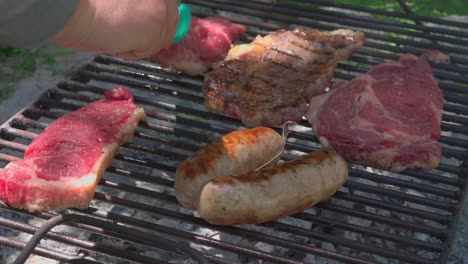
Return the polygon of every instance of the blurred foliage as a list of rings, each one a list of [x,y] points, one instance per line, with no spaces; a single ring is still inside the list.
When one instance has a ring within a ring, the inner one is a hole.
[[[54,49],[53,51],[43,46],[37,48],[27,49],[18,48],[6,46],[0,46],[0,102],[2,101],[13,93],[14,84],[19,80],[33,75],[39,65],[51,66],[55,64],[55,59],[59,56],[67,55],[70,51],[59,49]]]
[[[438,17],[455,14],[458,15],[468,15],[468,1],[464,0],[407,0],[405,2],[415,14],[422,16]],[[397,1],[393,0],[333,0],[333,2],[347,4],[363,6],[371,8],[381,9],[391,11],[396,11],[403,12]],[[316,6],[310,4],[306,1],[294,0],[279,0],[282,2],[287,3],[291,3],[308,6]]]
[[[422,16],[438,17],[445,16],[453,14],[462,15],[468,15],[468,2],[464,0],[411,0],[405,2],[411,9],[415,14]],[[386,0],[335,0],[338,2],[359,5],[375,8],[396,11],[403,11],[397,2],[398,1]]]

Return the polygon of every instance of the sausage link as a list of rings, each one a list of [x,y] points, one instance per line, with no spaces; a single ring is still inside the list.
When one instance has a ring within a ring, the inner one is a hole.
[[[194,208],[198,202],[199,194],[204,185],[211,180],[218,177],[232,176],[236,176],[258,168],[274,158],[282,151],[284,144],[282,137],[273,129],[265,127],[257,127],[257,128],[238,130],[227,134],[215,140],[205,147],[196,152],[187,159],[182,162],[177,169],[175,175],[174,186],[176,197],[180,204],[187,208]],[[277,163],[277,159],[272,163]]]
[[[249,224],[266,222],[300,212],[309,207],[328,199],[343,185],[347,178],[348,172],[347,164],[343,158],[337,154],[323,151],[317,151],[273,167],[268,167],[257,171],[253,171],[234,177],[216,178],[205,185],[201,192],[197,209],[201,217],[211,224],[222,225]]]

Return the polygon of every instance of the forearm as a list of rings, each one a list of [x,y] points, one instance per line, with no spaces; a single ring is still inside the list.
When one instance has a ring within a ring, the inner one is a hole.
[[[0,45],[9,45],[19,47],[32,47],[48,39],[61,30],[72,16],[77,6],[78,0],[0,0]]]

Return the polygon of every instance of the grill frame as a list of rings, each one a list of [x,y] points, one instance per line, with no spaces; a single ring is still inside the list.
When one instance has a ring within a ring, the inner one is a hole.
[[[74,72],[65,80],[45,92],[34,102],[23,109],[0,127],[0,160],[11,160],[13,156],[4,153],[4,149],[24,150],[24,145],[11,141],[16,137],[29,139],[35,135],[20,129],[32,127],[43,128],[46,123],[36,122],[34,118],[57,118],[47,108],[55,106],[66,111],[72,110],[78,105],[61,100],[72,100],[76,102],[85,102],[97,97],[102,88],[88,85],[90,81],[97,79],[103,82],[121,84],[134,90],[156,89],[155,93],[197,104],[203,103],[199,93],[189,91],[190,87],[199,88],[201,79],[171,73],[154,64],[143,62],[127,62],[104,56],[98,56]],[[409,211],[407,207],[340,191],[334,198],[370,205],[402,213],[414,213],[448,226],[442,231],[380,216],[331,203],[318,204],[317,209],[338,212],[383,222],[396,227],[410,225],[414,230],[428,233],[444,240],[443,244],[433,245],[416,241],[399,241],[404,244],[415,243],[422,247],[440,252],[439,262],[446,263],[460,216],[462,198],[466,196],[467,152],[444,147],[444,155],[462,159],[462,166],[443,165],[443,171],[459,174],[458,180],[438,175],[414,171],[404,172],[412,179],[430,179],[459,187],[459,191],[447,194],[433,186],[422,185],[397,178],[380,176],[361,170],[351,169],[352,178],[359,178],[447,196],[457,202],[450,204],[427,201],[414,195],[404,195],[404,200],[441,209],[452,214],[445,216],[436,213]],[[186,138],[192,136],[191,131],[184,128],[178,129],[170,124],[179,123],[210,132],[209,136],[196,132],[204,145],[216,136],[244,126],[233,119],[182,105],[172,106],[161,101],[136,97],[136,101],[150,107],[149,117],[157,123],[144,123],[139,127],[145,130],[172,133],[177,137]],[[444,92],[444,97],[451,102],[444,110],[453,113],[468,114],[468,99],[456,97],[454,93],[466,92],[466,87],[459,83],[465,80],[463,69],[468,69],[468,60],[457,58],[445,66],[434,65],[434,70]],[[422,51],[421,47],[389,46],[371,40],[370,45],[349,59],[358,65],[341,64],[334,77],[348,79],[383,59],[396,59],[397,55],[373,50],[384,46],[386,51]],[[153,225],[142,220],[132,223],[133,229],[142,224],[148,230],[172,234],[179,239],[223,247],[256,258],[261,258],[274,262],[295,263],[286,261],[287,256],[268,255],[260,251],[228,243],[220,243],[215,240],[181,230],[165,230],[162,225]],[[135,202],[98,192],[95,199],[132,207],[165,217],[187,221],[199,226],[217,229],[240,236],[246,235],[244,229],[236,227],[213,227],[196,217],[162,208],[148,208]],[[367,263],[367,260],[289,241],[256,231],[248,230],[247,235],[257,240],[343,261],[347,263]],[[104,178],[99,185],[131,193],[140,192],[144,195],[176,204],[173,196],[130,185],[125,185]],[[282,231],[287,230],[326,241],[336,242],[337,238],[322,232],[302,230],[279,221],[258,226]],[[120,223],[133,222],[127,217],[114,213],[108,214],[104,211],[91,208],[83,211],[71,209],[66,212],[104,219],[108,218]],[[468,119],[444,114],[443,129],[468,135]],[[186,3],[228,8],[237,5],[245,13],[240,7],[265,6],[256,1],[249,2],[216,0],[212,1],[191,0]],[[176,169],[174,164],[153,163],[130,156],[119,154],[116,160],[172,172]],[[389,254],[374,246],[353,244],[346,242],[347,246],[364,251],[370,249],[379,254],[416,263],[423,262],[417,257],[405,254]],[[357,225],[351,223],[335,221],[334,226],[345,230],[352,229],[365,234],[383,237],[388,240],[398,240],[400,237],[378,231],[364,230]],[[371,187],[360,182],[348,181],[344,188],[382,193],[391,197],[400,196],[397,191]],[[56,259],[74,261],[74,257],[42,247],[37,247],[35,253]],[[331,220],[322,214],[299,213],[293,217],[327,226],[326,221]],[[130,171],[130,177],[171,187],[171,181],[163,178],[156,179],[152,176]],[[4,217],[0,217],[0,226],[8,226],[31,233],[35,231],[37,227],[8,222]],[[280,27],[265,21],[256,22],[231,17],[233,21],[248,22],[254,27],[274,30]],[[179,149],[184,147],[187,153],[198,148],[203,144],[175,142],[162,142]],[[65,240],[85,249],[87,241],[71,240],[65,235],[49,232],[48,237]],[[154,151],[132,142],[123,147],[150,155],[158,155]],[[441,142],[468,148],[468,141],[455,139],[451,137],[442,137]],[[313,150],[318,147],[288,142],[288,149],[295,149],[304,152]],[[301,141],[316,141],[315,136],[293,131],[290,136]],[[24,243],[0,236],[0,244],[16,247],[25,247]],[[372,10],[372,13],[403,18],[408,18],[404,14]],[[321,29],[333,29],[332,25],[307,22],[306,25],[315,25]],[[137,138],[148,140],[157,140],[154,135],[138,133]],[[254,8],[248,14],[269,13],[269,9]],[[112,166],[108,171],[124,176],[126,171]],[[251,40],[253,34],[263,32],[253,28],[243,41]],[[229,261],[205,255],[211,261],[218,263],[229,263]],[[101,248],[101,252],[119,255],[118,250]],[[210,121],[194,121],[186,116],[200,116]],[[441,22],[438,20],[415,16],[420,21]],[[45,219],[55,216],[49,212],[36,216]],[[21,212],[1,204],[0,210]],[[334,14],[316,10],[325,19]],[[168,151],[165,155],[181,158],[181,154]],[[458,36],[465,38],[468,45],[468,33],[459,32]],[[305,1],[316,4],[331,4],[326,1]],[[351,9],[349,5],[332,4],[333,6]],[[421,30],[430,28],[416,25],[410,27]],[[83,90],[89,90],[94,96],[83,94]],[[415,44],[406,40],[396,44]],[[371,9],[355,7],[359,11],[368,11]],[[289,160],[293,155],[286,154],[282,157]],[[143,264],[151,259],[139,258]],[[468,54],[468,49],[462,49],[462,54]],[[390,26],[395,22],[383,21]],[[459,23],[444,22],[452,26]],[[456,52],[462,48],[449,48]],[[120,78],[112,78],[116,72]],[[92,226],[90,232],[98,232]],[[181,86],[175,89],[172,83]],[[453,125],[448,122],[454,122],[462,125]],[[196,16],[203,14],[195,11]],[[158,112],[152,109],[163,109]],[[455,74],[448,72],[454,70]]]

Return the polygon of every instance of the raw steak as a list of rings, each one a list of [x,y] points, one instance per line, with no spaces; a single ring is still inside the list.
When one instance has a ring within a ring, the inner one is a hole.
[[[52,122],[26,149],[24,159],[10,162],[0,173],[0,196],[2,200],[11,206],[33,212],[41,212],[51,210],[57,210],[71,207],[86,208],[93,197],[96,186],[103,172],[110,164],[120,145],[131,139],[139,122],[145,118],[143,109],[134,104],[132,94],[122,87],[106,91],[105,98],[87,105]]]
[[[398,62],[385,63],[375,66],[366,74],[362,74],[353,80],[340,82],[333,86],[330,92],[313,98],[310,102],[310,108],[306,115],[320,141],[324,147],[334,149],[348,160],[382,169],[397,172],[407,169],[417,169],[429,170],[438,166],[442,156],[441,148],[437,142],[441,133],[441,123],[442,109],[444,101],[442,93],[427,61],[411,54],[403,54]]]
[[[314,95],[321,94],[330,83],[338,61],[346,59],[363,45],[364,35],[360,32],[355,32],[348,30],[337,30],[330,32],[320,32],[316,30],[303,30],[299,28],[291,31],[285,30],[278,30],[263,37],[259,36],[251,43],[236,46],[231,49],[223,62],[218,63],[205,79],[203,90],[205,104],[208,109],[223,113],[238,119],[248,126],[280,126],[287,121],[297,121],[301,119],[306,111],[309,99]]]
[[[189,30],[184,38],[179,42],[168,48],[161,50],[156,54],[148,59],[151,61],[155,61],[165,66],[169,66],[182,72],[191,75],[199,75],[205,73],[211,67],[213,63],[223,60],[234,41],[239,39],[246,30],[244,26],[230,22],[221,18],[209,17],[204,19],[196,18],[192,18]]]

